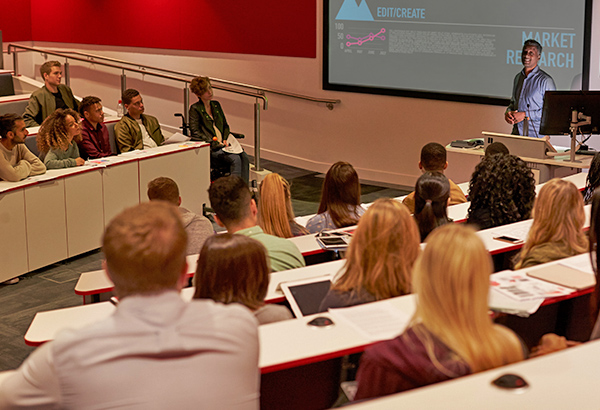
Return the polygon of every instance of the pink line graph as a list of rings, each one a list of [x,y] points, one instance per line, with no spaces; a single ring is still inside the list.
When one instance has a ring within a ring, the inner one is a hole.
[[[351,41],[346,42],[346,46],[349,47],[353,45],[357,45],[359,46],[366,42],[372,41],[376,38],[378,38],[384,41],[386,37],[382,34],[386,32],[386,28],[382,28],[377,34],[369,33],[369,35],[363,37],[357,38],[350,35],[346,35],[347,40],[356,40],[356,42],[349,42]]]

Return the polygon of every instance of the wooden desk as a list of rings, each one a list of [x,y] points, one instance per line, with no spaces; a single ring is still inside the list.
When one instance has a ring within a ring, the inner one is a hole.
[[[424,408],[430,409],[461,410],[472,408],[491,410],[520,409],[598,409],[597,388],[600,377],[600,341],[593,341],[566,350],[453,380],[353,405],[351,409],[362,410],[380,410]],[[524,378],[530,386],[520,392],[500,389],[491,384],[493,380],[506,373],[517,374]]]

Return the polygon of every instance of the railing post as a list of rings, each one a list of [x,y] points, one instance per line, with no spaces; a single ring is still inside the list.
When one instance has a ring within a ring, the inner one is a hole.
[[[63,64],[64,70],[65,83],[69,88],[70,86],[70,65],[68,61],[65,61],[64,66]]]
[[[260,164],[260,104],[258,98],[254,105],[254,146],[255,144],[254,151],[254,161],[255,171],[259,172],[263,170]]]
[[[189,112],[190,102],[189,87],[189,83],[185,82],[183,91],[184,93],[184,107],[183,112],[185,124],[189,124]]]
[[[16,49],[14,48],[12,49],[13,59],[13,66],[14,74],[15,76],[19,75],[18,58],[18,53]]]
[[[126,71],[122,70],[121,79],[121,97],[127,88],[127,84],[125,72]],[[120,96],[119,100],[121,98]]]

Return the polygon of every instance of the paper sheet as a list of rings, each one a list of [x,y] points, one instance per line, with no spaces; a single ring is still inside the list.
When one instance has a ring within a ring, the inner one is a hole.
[[[570,258],[561,261],[559,264],[588,273],[594,275],[593,269],[591,263],[590,254],[586,252],[586,253]]]
[[[227,140],[228,146],[222,149],[224,150],[222,151],[232,154],[239,154],[243,152],[243,150],[238,140],[232,135],[234,134],[230,134]]]
[[[329,309],[329,313],[337,320],[343,321],[353,327],[366,338],[371,341],[378,341],[390,339],[395,337],[402,333],[410,321],[410,317],[388,302],[380,302],[376,303],[368,303],[361,305],[347,308]]]
[[[178,143],[186,142],[190,140],[191,138],[182,134],[178,132],[176,132],[163,142],[162,145]]]
[[[497,228],[492,231],[493,237],[507,236],[521,240],[526,241],[530,229],[533,222],[533,220],[528,220],[513,226],[506,226],[501,228]]]
[[[490,278],[490,286],[492,290],[500,293],[505,296],[521,302],[529,301],[567,295],[572,293],[574,289],[571,289],[544,281],[529,277],[524,271],[511,271],[507,270],[493,274]]]

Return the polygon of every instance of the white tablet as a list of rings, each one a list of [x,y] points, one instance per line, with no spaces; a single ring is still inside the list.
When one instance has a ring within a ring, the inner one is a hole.
[[[330,288],[332,280],[332,275],[316,277],[290,282],[284,282],[280,284],[282,290],[295,316],[298,318],[322,312],[319,308],[322,301],[326,295]]]

